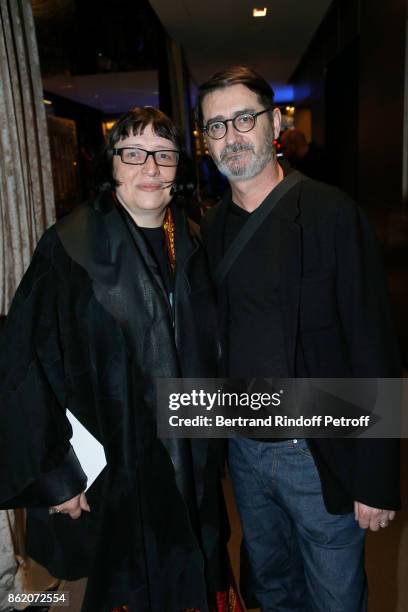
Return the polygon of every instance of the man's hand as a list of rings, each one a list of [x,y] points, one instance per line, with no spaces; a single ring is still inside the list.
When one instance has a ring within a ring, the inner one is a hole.
[[[380,527],[384,528],[388,526],[389,522],[393,520],[395,516],[395,512],[393,511],[373,508],[355,500],[354,505],[355,518],[361,528],[365,529],[369,529],[373,531],[378,531]]]
[[[90,508],[88,503],[86,499],[85,493],[84,492],[71,499],[59,505],[53,506],[52,510],[57,513],[61,513],[68,514],[73,519],[77,519],[80,517],[83,510],[89,512],[90,512]]]

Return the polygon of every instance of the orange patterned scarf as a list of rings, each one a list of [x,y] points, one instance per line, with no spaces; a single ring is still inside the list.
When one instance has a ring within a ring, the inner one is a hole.
[[[164,219],[163,225],[163,229],[164,229],[167,247],[169,262],[173,275],[175,271],[176,262],[175,241],[175,226],[173,216],[170,207],[167,207]]]
[[[237,592],[234,586],[232,584],[227,591],[221,592],[216,593],[216,607],[213,612],[244,612],[244,610],[241,603]],[[114,609],[112,612],[128,612],[128,607],[125,605]],[[180,612],[200,612],[200,610],[196,608],[190,608]]]
[[[244,612],[244,608],[243,608],[238,594],[235,585],[232,583],[227,591],[219,592],[216,595],[216,606],[213,612]],[[112,612],[128,612],[128,607],[125,605],[114,609]],[[200,610],[196,608],[190,608],[180,612],[200,612]]]

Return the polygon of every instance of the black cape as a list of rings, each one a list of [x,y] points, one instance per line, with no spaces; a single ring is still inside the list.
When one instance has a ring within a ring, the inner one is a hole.
[[[108,610],[115,605],[127,604],[132,612],[180,612],[182,608],[196,607],[205,612],[211,605],[212,594],[225,586],[223,575],[226,527],[219,475],[224,454],[217,440],[158,440],[156,432],[156,379],[160,377],[216,377],[219,350],[215,310],[204,257],[197,236],[193,236],[184,215],[174,206],[177,264],[175,277],[174,308],[172,314],[156,265],[139,230],[127,224],[117,208],[111,194],[105,193],[95,201],[82,206],[46,232],[38,245],[31,264],[17,292],[1,336],[0,367],[0,507],[28,506],[28,553],[48,568],[54,576],[70,579],[89,576],[83,611]],[[74,522],[66,515],[49,515],[47,506],[69,498],[84,488],[84,476],[70,448],[71,427],[64,413],[67,407],[104,446],[108,465],[87,493],[92,511]]]

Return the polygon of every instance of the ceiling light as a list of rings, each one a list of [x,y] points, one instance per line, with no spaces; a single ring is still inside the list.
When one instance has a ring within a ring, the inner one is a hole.
[[[108,121],[104,121],[103,123],[103,127],[105,131],[109,131],[114,126],[115,122],[115,120],[110,120]]]
[[[44,104],[48,105],[52,105],[52,101],[45,99],[43,99]]]
[[[253,11],[253,17],[265,17],[267,13],[267,8],[254,8]]]

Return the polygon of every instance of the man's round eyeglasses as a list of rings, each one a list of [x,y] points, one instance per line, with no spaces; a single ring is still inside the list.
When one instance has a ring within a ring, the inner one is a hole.
[[[137,165],[143,165],[147,160],[149,156],[153,156],[155,163],[159,166],[173,167],[178,165],[180,152],[176,150],[162,150],[150,151],[134,147],[125,147],[121,148],[116,148],[112,150],[113,155],[117,155],[121,157],[122,162],[126,164]]]
[[[229,122],[231,122],[235,130],[239,132],[250,132],[255,126],[257,117],[267,112],[269,112],[273,109],[268,108],[258,112],[252,113],[249,112],[240,114],[231,119],[223,120],[216,120],[208,122],[202,129],[211,139],[220,139],[224,137],[227,132]]]

